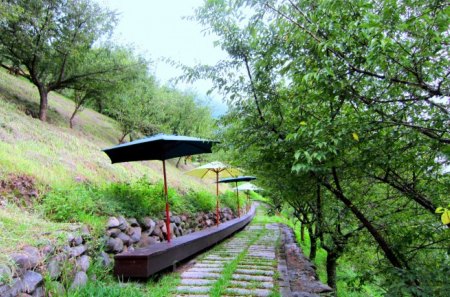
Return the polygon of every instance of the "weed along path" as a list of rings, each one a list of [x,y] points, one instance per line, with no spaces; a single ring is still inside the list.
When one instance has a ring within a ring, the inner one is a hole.
[[[239,233],[211,250],[188,263],[185,268],[181,267],[181,279],[173,295],[178,297],[187,296],[195,297],[238,296],[283,297],[292,296],[321,296],[316,294],[321,292],[302,292],[302,295],[291,293],[289,275],[299,275],[299,273],[289,273],[286,260],[283,241],[285,237],[283,233],[286,227],[282,224],[270,223],[252,223]],[[262,207],[258,207],[258,214],[263,211]]]

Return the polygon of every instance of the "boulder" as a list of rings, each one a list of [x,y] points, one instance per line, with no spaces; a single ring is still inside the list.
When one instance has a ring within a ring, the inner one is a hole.
[[[152,236],[156,236],[162,240],[163,240],[164,237],[162,232],[161,227],[157,226],[156,226],[154,230],[151,234]]]
[[[22,291],[26,293],[31,293],[35,291],[37,287],[43,283],[43,279],[42,275],[36,272],[32,271],[27,271],[23,276],[21,281],[22,283]]]
[[[165,224],[161,229],[162,232],[164,236],[164,238],[167,238],[167,228]],[[169,227],[170,229],[170,233],[172,235],[170,236],[175,235],[174,232],[174,225],[175,227],[174,223],[170,223]]]
[[[55,249],[53,245],[47,244],[49,245],[45,245],[41,250],[42,255],[45,257],[46,257],[52,254],[53,253]]]
[[[122,231],[125,231],[128,227],[129,226],[127,221],[123,216],[119,216],[118,218],[119,224],[118,228]]]
[[[180,217],[182,221],[183,222],[187,222],[188,218],[187,215],[181,215]]]
[[[114,217],[111,217],[108,219],[107,226],[108,229],[113,228],[118,228],[120,224],[119,220],[118,219]]]
[[[101,264],[106,267],[109,267],[111,264],[111,260],[108,254],[102,251],[101,253],[100,251],[99,257],[98,255]]]
[[[180,237],[178,236],[182,236],[181,228],[176,226],[174,228],[174,232],[175,236]]]
[[[180,217],[178,216],[174,216],[173,219],[173,223],[174,223],[178,226],[180,225],[182,221]],[[172,220],[171,221],[172,223]]]
[[[151,234],[155,228],[156,227],[156,223],[150,218],[148,217],[144,217],[142,221],[142,225],[145,230],[148,230],[149,234]]]
[[[80,271],[76,273],[73,281],[70,287],[70,290],[73,290],[80,287],[85,286],[88,280],[88,278],[86,272],[82,271]]]
[[[74,247],[69,250],[69,256],[72,257],[77,257],[83,254],[87,251],[87,247],[84,245],[81,245]]]
[[[2,281],[10,279],[12,276],[12,272],[10,268],[6,265],[2,264],[0,264],[0,286],[3,285]],[[1,297],[1,293],[0,295]]]
[[[118,236],[121,232],[122,231],[118,228],[111,228],[106,231],[107,236],[115,238],[118,237]]]
[[[32,297],[45,297],[45,291],[43,287],[41,286],[37,288],[35,288],[37,289],[33,292]]]
[[[131,227],[138,227],[140,226],[138,222],[135,218],[130,218],[129,217],[128,222]]]
[[[10,255],[11,258],[15,263],[20,270],[26,270],[30,269],[34,267],[33,265],[34,263],[33,259],[30,259],[30,257],[28,254],[24,253],[14,253]]]
[[[122,240],[121,240],[118,238],[109,238],[106,243],[105,248],[105,249],[107,252],[118,253],[122,252],[124,246]]]
[[[209,227],[213,225],[213,221],[211,219],[207,219],[205,222],[205,224],[208,228]]]
[[[87,272],[88,269],[90,265],[90,260],[89,256],[85,255],[82,256],[76,260],[76,266],[78,271],[82,271]]]
[[[121,232],[117,237],[118,238],[122,241],[124,245],[129,246],[132,242],[131,237],[126,234]]]
[[[61,274],[61,269],[62,265],[58,258],[58,257],[55,256],[50,259],[47,265],[47,272],[51,279],[55,280],[58,279]]]
[[[137,247],[141,248],[150,246],[151,245],[156,243],[156,242],[155,238],[148,235],[148,233],[143,233],[141,238],[137,245]]]
[[[135,243],[139,241],[141,237],[142,231],[141,227],[132,227],[128,229],[130,230],[129,231],[128,235],[130,236],[132,244],[133,243]]]

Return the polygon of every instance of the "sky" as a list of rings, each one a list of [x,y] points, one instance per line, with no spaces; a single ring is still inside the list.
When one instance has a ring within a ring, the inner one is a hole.
[[[121,44],[133,45],[137,52],[142,54],[153,61],[153,72],[158,80],[163,84],[168,83],[170,79],[182,74],[180,70],[162,61],[161,58],[168,58],[186,65],[192,66],[199,63],[204,64],[214,64],[221,59],[225,58],[226,54],[219,48],[214,47],[213,42],[216,37],[203,33],[204,28],[194,21],[190,21],[182,18],[194,15],[194,9],[202,5],[203,0],[100,0],[101,3],[118,12],[119,16],[119,22],[115,30],[113,39]],[[181,90],[194,90],[201,98],[206,97],[206,93],[211,87],[211,83],[206,81],[199,81],[192,85],[182,84],[176,86]],[[211,104],[215,117],[225,112],[226,106],[217,94],[213,94]]]

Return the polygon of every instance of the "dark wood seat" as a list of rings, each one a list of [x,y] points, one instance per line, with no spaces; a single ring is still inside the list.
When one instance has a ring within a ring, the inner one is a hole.
[[[146,278],[162,270],[177,264],[179,262],[208,248],[230,236],[245,227],[252,219],[255,214],[255,208],[253,205],[248,213],[240,217],[210,228],[173,239],[170,243],[166,242],[154,244],[148,247],[116,255],[115,259],[114,274],[122,278]]]

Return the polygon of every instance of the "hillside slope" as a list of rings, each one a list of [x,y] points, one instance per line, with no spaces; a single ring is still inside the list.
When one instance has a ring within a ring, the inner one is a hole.
[[[39,185],[53,187],[83,181],[94,183],[101,183],[113,181],[130,181],[146,176],[152,182],[156,182],[162,179],[162,164],[157,161],[116,164],[112,165],[108,157],[100,149],[116,145],[120,134],[117,125],[113,120],[90,109],[86,109],[77,116],[74,129],[70,129],[68,120],[75,106],[72,101],[56,93],[51,93],[49,97],[49,123],[44,123],[28,115],[37,109],[39,100],[37,91],[33,85],[23,79],[11,75],[1,69],[0,74],[0,180],[9,174],[25,174],[36,178]],[[191,188],[199,188],[209,191],[215,190],[211,185],[211,181],[205,181],[183,175],[183,170],[179,170],[174,166],[176,159],[168,165],[168,173],[169,185],[183,192]]]

